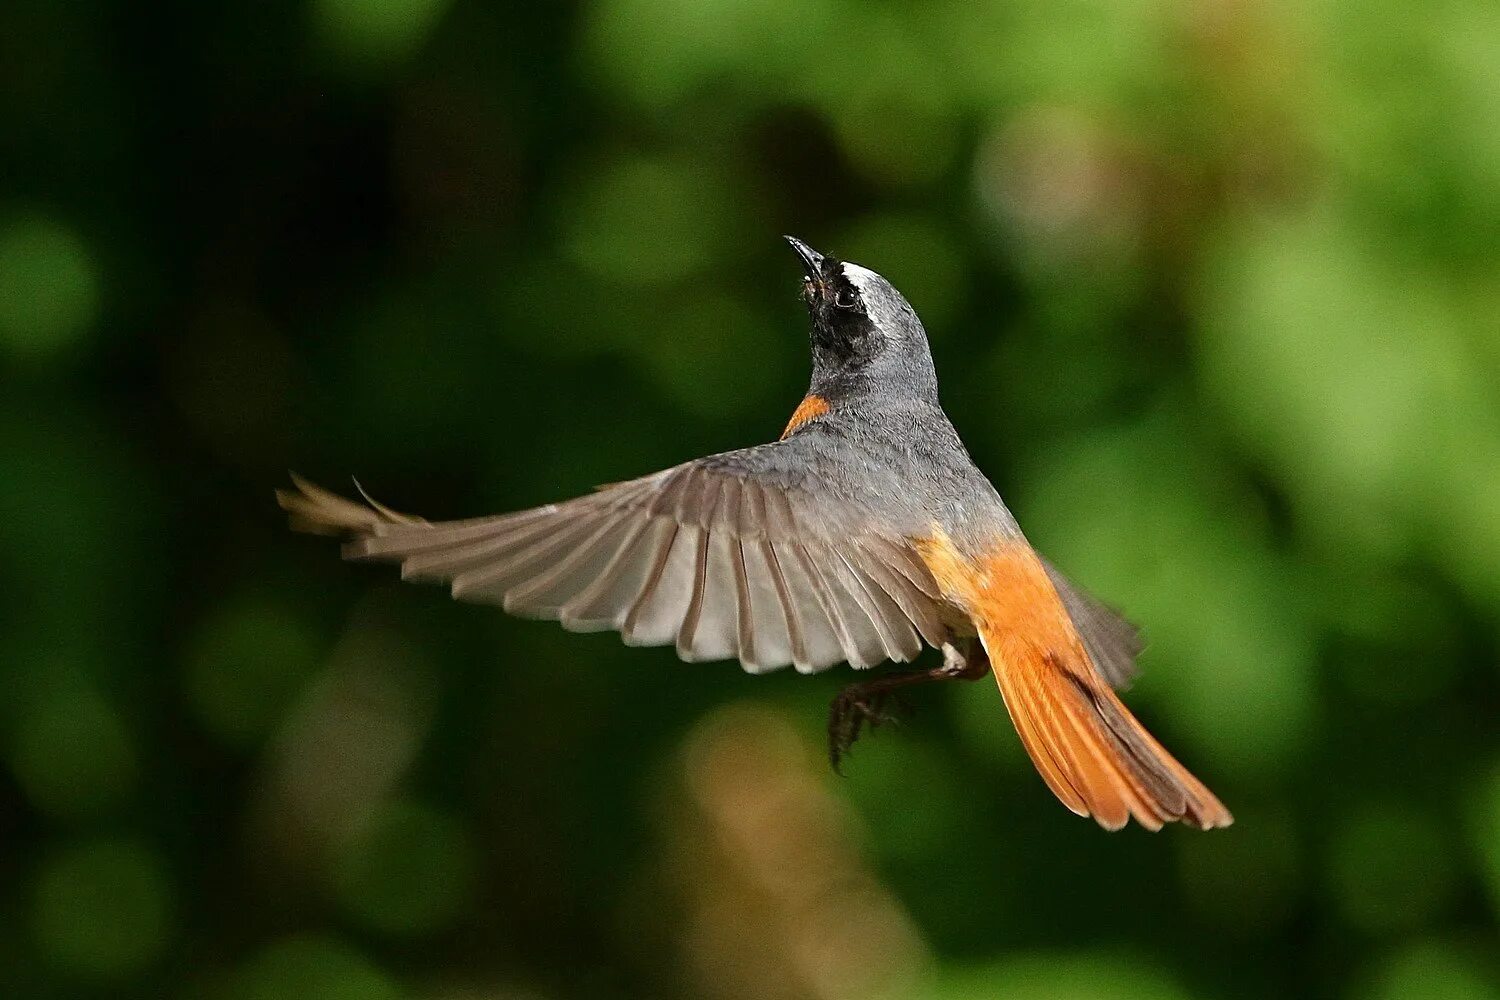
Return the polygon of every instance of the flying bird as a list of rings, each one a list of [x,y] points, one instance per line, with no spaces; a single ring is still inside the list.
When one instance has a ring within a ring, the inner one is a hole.
[[[972,460],[939,402],[937,379],[924,328],[907,300],[881,275],[787,238],[806,270],[802,289],[811,322],[811,385],[777,441],[705,457],[567,501],[496,516],[436,523],[341,497],[300,479],[276,496],[297,530],[346,535],[345,558],[399,563],[403,579],[444,582],[460,600],[497,605],[516,615],[557,620],[573,631],[616,630],[630,646],[672,645],[685,661],[736,659],[752,674],[791,666],[806,674],[846,662],[856,669],[916,660],[926,644],[942,652],[943,664],[851,683],[833,699],[827,729],[834,768],[865,727],[885,722],[893,693],[912,684],[994,676],[1021,741],[1047,786],[1068,809],[1114,831],[1134,819],[1151,830],[1175,820],[1206,829],[1230,825],[1232,817],[1219,800],[1148,733],[1115,692],[1131,679],[1140,645],[1136,628],[1070,582],[1032,548],[996,490]]]

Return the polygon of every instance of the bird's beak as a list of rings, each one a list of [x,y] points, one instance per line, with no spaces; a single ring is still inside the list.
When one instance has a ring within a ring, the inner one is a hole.
[[[788,235],[783,238],[788,242],[801,259],[807,277],[815,281],[821,282],[821,272],[824,256],[813,249],[796,237]]]

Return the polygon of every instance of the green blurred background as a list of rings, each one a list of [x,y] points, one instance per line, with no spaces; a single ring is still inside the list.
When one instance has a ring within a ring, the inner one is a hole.
[[[1316,997],[1439,1000],[1500,998],[1500,663],[1500,10],[1492,1],[1214,0],[635,0],[513,5],[473,0],[319,0],[223,3],[8,0],[0,9],[0,752],[0,990],[5,997],[855,1000]],[[351,473],[393,507],[449,518],[531,505],[777,434],[806,385],[805,320],[783,231],[888,274],[927,320],[950,414],[1041,549],[1145,626],[1151,645],[1130,703],[1238,815],[1230,831],[1105,834],[1061,809],[1028,766],[990,682],[920,692],[914,721],[859,745],[841,781],[819,756],[825,704],[849,673],[759,677],[502,616],[337,560],[332,545],[286,533],[270,495],[290,467],[341,488]]]

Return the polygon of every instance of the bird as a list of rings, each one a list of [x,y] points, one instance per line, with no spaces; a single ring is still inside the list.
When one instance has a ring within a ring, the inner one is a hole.
[[[294,530],[344,536],[343,555],[349,560],[399,563],[402,579],[446,583],[458,600],[501,606],[514,615],[555,620],[574,632],[615,630],[629,646],[673,645],[683,661],[737,660],[751,674],[787,667],[810,674],[845,662],[860,671],[890,661],[910,664],[928,646],[942,653],[940,665],[885,673],[844,687],[830,704],[827,737],[835,771],[863,730],[894,720],[891,707],[911,685],[993,677],[1023,746],[1047,787],[1066,808],[1113,831],[1133,820],[1152,831],[1174,821],[1206,830],[1231,824],[1230,811],[1144,728],[1117,694],[1134,676],[1141,643],[1137,628],[1066,578],[1031,546],[995,487],[977,467],[939,402],[937,377],[925,329],[908,300],[880,274],[786,237],[805,271],[800,289],[810,320],[811,380],[777,440],[692,460],[650,475],[600,487],[589,495],[512,513],[435,523],[393,510],[362,493],[359,503],[297,477],[276,495]]]

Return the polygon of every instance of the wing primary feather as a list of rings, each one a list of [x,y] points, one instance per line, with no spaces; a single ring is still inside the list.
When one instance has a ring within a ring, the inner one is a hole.
[[[846,648],[828,609],[826,596],[822,593],[817,575],[805,564],[794,540],[775,544],[779,569],[788,588],[790,602],[798,617],[802,641],[807,657],[807,672],[815,671],[847,660]]]
[[[564,621],[571,619],[592,620],[584,612],[591,610],[593,604],[612,584],[616,576],[625,565],[630,554],[644,535],[656,522],[650,515],[639,515],[636,523],[599,575],[586,587],[563,606],[561,616]]]
[[[716,524],[705,525],[713,530],[730,532],[732,536],[737,537],[742,533],[741,507],[742,501],[740,480],[733,478],[725,478],[721,485],[715,515],[708,519]]]
[[[803,635],[799,612],[791,598],[776,549],[768,538],[762,538],[760,542],[773,584],[777,593],[779,605],[785,622],[793,661],[799,671],[812,669]]]
[[[730,538],[730,552],[735,586],[738,654],[743,664],[752,668],[759,665],[755,640],[755,619],[743,547],[745,542],[740,538]]]
[[[698,525],[691,592],[686,611],[677,633],[676,644],[678,655],[685,660],[693,660],[696,634],[700,623],[710,581],[707,574],[710,546],[713,540],[711,527],[717,513],[722,492],[719,477],[700,475],[701,486],[696,482],[697,489],[684,489],[678,516],[682,522]]]
[[[806,544],[794,544],[793,550],[796,554],[819,603],[832,626],[846,660],[851,666],[862,667],[870,665],[866,660],[855,639],[831,584]]]
[[[887,659],[901,660],[901,653],[892,651],[895,642],[886,635],[879,613],[856,573],[834,545],[821,547],[822,557],[816,563],[823,572],[834,599],[840,601],[845,623],[860,652],[860,660],[849,662],[863,666],[871,666]]]
[[[711,530],[719,508],[719,500],[723,490],[723,483],[719,477],[711,476],[703,476],[703,485],[696,501],[696,519],[687,517],[685,511],[683,519],[689,523],[695,523],[705,531]]]
[[[884,648],[885,658],[898,662],[906,662],[914,658],[920,647],[910,627],[886,594],[865,575],[845,553],[841,547],[830,545],[829,550],[841,569],[846,582],[846,588],[874,628],[879,641]]]
[[[797,542],[796,520],[786,496],[778,490],[766,489],[762,491],[765,500],[766,528],[768,535],[776,542]]]
[[[346,543],[343,548],[343,558],[354,560],[369,559],[400,559],[429,549],[450,547],[465,543],[486,540],[510,526],[510,522],[499,518],[488,524],[473,524],[465,526],[430,525],[424,530],[412,528],[357,538]]]
[[[637,596],[631,604],[622,626],[622,635],[628,638],[635,630],[642,610],[660,582],[677,537],[681,530],[680,526],[674,522],[659,550]]]
[[[669,512],[680,523],[686,525],[696,525],[698,521],[698,513],[702,498],[698,486],[700,480],[705,478],[703,472],[699,467],[690,465],[684,471],[678,484],[675,501]]]
[[[571,523],[566,523],[545,534],[528,535],[523,547],[507,552],[502,556],[484,557],[481,565],[474,565],[481,557],[476,553],[465,558],[462,565],[475,567],[458,573],[452,577],[452,594],[457,598],[497,590],[502,592],[534,571],[539,563],[575,543],[580,537],[590,534],[594,519],[581,518]],[[451,573],[453,568],[441,566],[426,572]]]
[[[511,530],[503,530],[480,539],[439,547],[425,547],[418,554],[402,559],[402,579],[449,578],[459,575],[468,569],[502,557],[509,550],[522,551],[533,543],[555,537],[558,529],[552,518],[530,521]]]
[[[301,528],[318,534],[331,534],[356,533],[379,534],[392,525],[379,511],[329,491],[303,478],[295,473],[289,473],[296,490],[276,490],[275,495],[279,505],[296,519]]]
[[[927,566],[909,544],[896,543],[879,536],[871,536],[870,541],[890,555],[888,564],[903,576],[920,592],[928,598],[935,601],[943,599],[941,589]]]
[[[591,534],[548,569],[529,580],[516,586],[505,595],[504,607],[507,612],[512,611],[537,595],[544,593],[586,559],[592,555],[595,549],[620,523],[622,515],[599,517],[599,525]]]
[[[948,638],[948,632],[932,605],[921,599],[920,592],[913,594],[914,586],[907,578],[861,544],[855,544],[851,549],[851,553],[867,576],[874,580],[896,604],[900,611],[915,627],[927,644],[939,649]]]
[[[352,481],[356,489],[365,502],[380,515],[393,524],[406,525],[416,525],[428,523],[423,518],[405,514],[395,511],[376,500],[367,492],[357,478],[353,478]]]
[[[488,540],[507,532],[563,515],[576,515],[607,508],[623,509],[643,492],[641,484],[632,482],[611,487],[605,491],[557,504],[550,504],[508,514],[437,523],[413,522],[386,525],[380,533],[356,538],[345,544],[343,555],[350,559],[397,559],[426,550]]]
[[[676,644],[678,655],[685,660],[692,660],[694,636],[701,616],[706,589],[706,575],[709,545],[712,535],[706,530],[699,530],[697,534],[692,591],[685,615],[678,631]]]
[[[650,501],[648,508],[650,513],[675,517],[685,491],[697,474],[697,467],[690,464],[685,466],[679,466],[662,479],[662,484]]]
[[[910,593],[897,582],[897,574],[873,558],[855,538],[843,551],[846,560],[859,575],[871,597],[880,607],[890,630],[900,645],[905,661],[911,661],[921,654],[926,635],[918,621],[926,617],[936,624],[936,614],[926,615],[914,606],[909,613]]]

